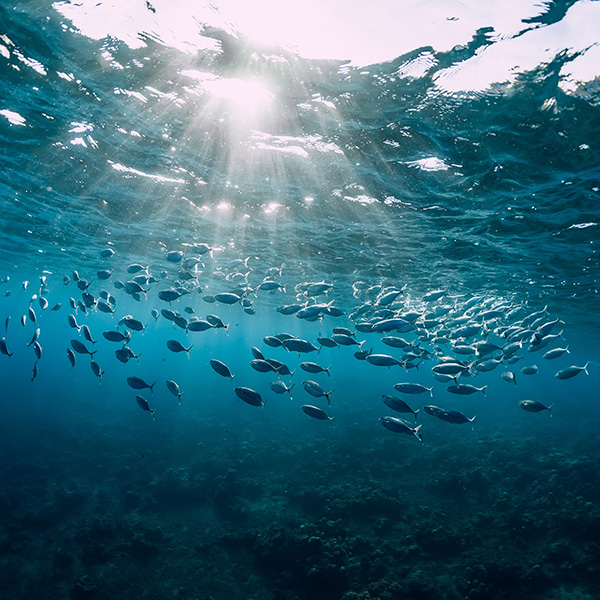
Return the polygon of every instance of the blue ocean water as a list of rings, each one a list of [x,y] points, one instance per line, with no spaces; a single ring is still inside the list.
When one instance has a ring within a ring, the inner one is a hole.
[[[4,598],[374,599],[597,598],[600,501],[598,428],[600,388],[599,258],[600,130],[598,78],[600,2],[510,2],[500,11],[469,2],[419,6],[381,2],[366,10],[331,2],[293,6],[264,1],[250,10],[243,3],[129,2],[31,2],[0,5],[0,223],[0,351],[0,585]],[[312,343],[315,350],[300,354],[269,338],[284,333]],[[442,383],[431,369],[451,356],[463,374]],[[290,368],[258,372],[254,348]],[[403,399],[418,414],[398,413],[381,402],[384,394]],[[216,316],[227,326],[193,332],[189,324]],[[383,416],[403,419],[400,434],[381,426]],[[393,388],[399,382],[432,388],[412,395]],[[242,386],[260,393],[260,407],[243,401]],[[310,395],[304,381],[317,381],[328,397]],[[209,361],[224,362],[235,377],[218,374]],[[141,377],[152,389],[132,389],[128,377]],[[583,368],[570,379],[555,376],[571,365]],[[521,409],[522,399],[541,403],[539,413]],[[127,343],[108,341],[108,330],[129,336]],[[384,337],[406,338],[408,347],[389,346]],[[468,423],[449,423],[449,410],[460,412]],[[315,362],[328,372],[306,372],[302,362]],[[123,363],[114,352],[126,348],[135,356]],[[302,412],[305,405],[318,407],[322,420]],[[277,380],[291,390],[278,394],[270,385]],[[180,399],[167,388],[167,380],[178,382]],[[556,359],[543,356],[555,348],[568,348]],[[166,343],[172,339],[188,351],[174,352]]]

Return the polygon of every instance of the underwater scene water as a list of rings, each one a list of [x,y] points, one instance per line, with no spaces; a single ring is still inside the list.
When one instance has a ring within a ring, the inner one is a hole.
[[[600,224],[600,1],[544,1],[512,0],[497,7],[474,2],[277,3],[128,0],[120,3],[31,0],[0,5],[0,595],[4,599],[366,600],[593,599],[600,597],[600,303],[598,295]]]

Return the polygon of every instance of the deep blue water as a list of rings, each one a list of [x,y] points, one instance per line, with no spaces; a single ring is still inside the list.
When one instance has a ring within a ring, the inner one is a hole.
[[[600,592],[597,560],[600,512],[598,420],[600,391],[599,259],[600,127],[597,57],[600,2],[510,3],[501,15],[462,3],[422,8],[381,4],[363,13],[331,3],[305,9],[262,4],[252,16],[242,4],[56,3],[37,1],[0,6],[0,332],[10,356],[0,354],[0,583],[5,598],[246,598],[261,599],[596,598]],[[317,345],[337,327],[350,328],[363,349],[404,361],[388,368],[355,358],[358,345],[325,348],[300,356],[263,340],[284,331]],[[459,396],[433,377],[432,367],[448,354],[472,366],[457,380],[486,390]],[[405,331],[390,333],[412,342],[413,358],[364,327],[415,311]],[[139,357],[123,364],[102,332],[128,329],[118,322],[129,314],[144,325],[126,344]],[[488,372],[477,367],[481,354],[455,354],[454,343],[494,343],[503,363]],[[157,312],[175,310],[188,321],[216,314],[229,327],[188,332]],[[340,310],[312,321],[280,313],[281,306],[323,303]],[[251,347],[288,365],[293,375],[256,372]],[[448,424],[422,410],[428,404],[464,413],[473,423]],[[423,437],[392,433],[378,422],[385,415],[405,418]],[[382,403],[381,394],[401,396],[419,415],[396,414]],[[86,344],[103,376],[92,373],[90,357],[78,353],[73,367],[66,354],[74,339]],[[259,392],[265,406],[250,406],[235,395],[241,385]],[[395,393],[398,382],[433,386],[432,395]],[[303,380],[317,380],[330,395],[330,403],[303,390]],[[511,333],[526,330],[514,363],[505,350]],[[309,403],[327,412],[331,421],[313,420],[299,408]],[[121,288],[140,273],[147,278],[138,297]],[[211,358],[225,362],[235,376],[225,379],[210,366]],[[527,398],[553,408],[529,413],[517,404]],[[94,344],[68,323],[68,314],[89,327]],[[558,370],[574,365],[588,368],[569,379],[557,379]],[[232,291],[241,298],[232,306],[209,297]],[[141,376],[154,390],[133,390],[126,381]],[[332,284],[325,294],[306,294],[310,282]],[[315,361],[330,373],[307,373],[298,365]],[[467,321],[479,328],[465,339],[454,333]],[[279,378],[293,389],[278,396],[269,385]],[[165,386],[171,378],[182,389],[181,403]],[[534,347],[545,335],[563,332],[540,351]],[[181,297],[167,303],[158,293],[177,288]],[[542,355],[558,346],[569,350],[554,360]],[[190,352],[172,352],[166,341],[180,341]],[[102,297],[113,300],[113,315],[100,310]],[[147,400],[153,416],[135,403],[137,393]],[[400,293],[389,305],[381,299],[392,288]],[[505,371],[516,373],[516,385],[501,378]],[[525,375],[520,368],[536,364],[537,374]],[[257,289],[276,281],[280,290]],[[394,35],[396,20],[407,35]]]

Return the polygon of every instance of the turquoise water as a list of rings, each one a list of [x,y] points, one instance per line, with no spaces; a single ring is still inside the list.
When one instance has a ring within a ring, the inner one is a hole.
[[[599,2],[510,3],[498,12],[466,3],[424,7],[382,2],[365,12],[331,2],[299,7],[262,3],[253,11],[235,3],[53,3],[37,1],[0,7],[0,215],[0,331],[7,351],[0,355],[0,566],[0,584],[5,598],[242,598],[263,599],[596,598],[600,592],[597,558],[600,515],[598,420],[600,321],[598,295],[600,132],[597,58]],[[285,332],[313,344],[320,350],[299,354],[264,338]],[[436,379],[432,368],[449,355],[466,365],[456,382]],[[292,371],[258,372],[252,365],[254,347]],[[472,422],[454,424],[427,413],[426,404],[461,413]],[[350,346],[327,347],[318,338],[336,339],[335,327],[351,329]],[[381,401],[386,393],[403,399],[418,415],[395,412]],[[193,332],[185,325],[217,315],[228,326]],[[245,402],[234,390],[244,386],[260,393],[260,408]],[[404,419],[405,435],[381,427],[385,416]],[[433,388],[414,395],[393,389],[398,382]],[[317,312],[312,320],[285,313],[288,305]],[[302,384],[317,381],[330,398],[312,396]],[[106,340],[106,331],[130,332],[128,344]],[[75,339],[95,354],[67,357]],[[314,405],[332,419],[314,419],[300,408]],[[552,410],[523,411],[521,400],[533,400]],[[410,352],[381,340],[390,336],[406,338]],[[569,366],[587,367],[566,380],[555,375]],[[224,362],[235,377],[222,377],[209,362]],[[126,378],[141,377],[152,389],[132,389]],[[114,352],[125,347],[138,357],[123,363]],[[379,324],[389,317],[405,319],[403,329]],[[451,393],[450,385],[478,387],[472,394]],[[308,372],[299,365],[313,361],[329,372]],[[293,389],[278,395],[270,386],[277,380]],[[165,381],[175,380],[183,394],[178,400]],[[569,348],[555,359],[542,356],[554,348]],[[137,296],[130,287],[135,276],[144,276]],[[506,345],[517,338],[523,345],[512,355]],[[402,364],[376,365],[378,354]],[[178,311],[183,329],[163,311]],[[174,352],[166,343],[172,339],[188,351]],[[171,302],[160,298],[166,290],[178,290]],[[459,333],[466,323],[476,326],[472,335]]]

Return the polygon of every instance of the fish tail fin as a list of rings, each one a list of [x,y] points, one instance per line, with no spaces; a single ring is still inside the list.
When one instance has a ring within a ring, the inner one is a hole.
[[[422,424],[417,425],[413,430],[414,434],[420,442],[423,442],[422,435],[420,432],[420,430],[422,426]]]
[[[482,392],[484,396],[486,396],[486,392],[485,391],[487,387],[488,389],[488,385],[484,385],[481,389]]]
[[[589,375],[589,372],[587,370],[588,364],[589,366],[589,361],[587,361],[583,368],[583,371],[587,374],[585,375]]]
[[[189,348],[185,349],[188,359],[190,358],[190,353],[189,355],[191,348],[194,346],[192,345],[191,344]]]
[[[568,344],[565,349],[565,352],[568,354],[570,354],[569,348]]]
[[[151,391],[151,393],[153,393],[153,389],[156,384],[156,380],[152,385],[149,386],[149,388]]]
[[[92,356],[97,353],[97,350],[96,350],[92,352],[89,352],[90,358],[94,357]]]
[[[417,409],[413,414],[414,414],[415,422],[416,423],[418,415],[418,413],[419,413],[421,409]]]
[[[550,416],[552,416],[551,410],[554,405],[555,404],[550,404],[547,408],[548,411]]]
[[[430,386],[432,387],[428,388],[430,393],[430,396],[433,397],[433,390],[434,386]]]
[[[332,395],[335,391],[335,389],[334,389],[329,392],[324,394],[327,400],[329,407],[331,404],[330,399],[331,393]]]
[[[325,370],[326,374],[327,372],[328,377],[330,377],[330,369],[331,369],[333,365],[331,365],[326,369]]]

